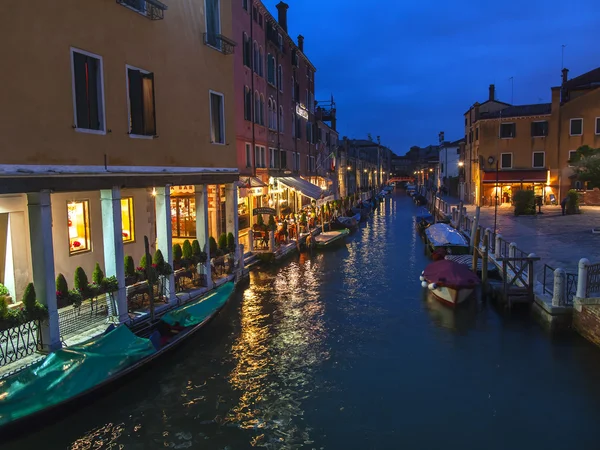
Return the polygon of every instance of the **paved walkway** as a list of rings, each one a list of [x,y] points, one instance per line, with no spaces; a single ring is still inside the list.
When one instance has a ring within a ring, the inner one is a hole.
[[[534,216],[514,216],[513,207],[498,207],[497,230],[505,240],[516,243],[518,248],[524,252],[533,253],[542,258],[539,270],[543,270],[543,263],[555,268],[563,268],[570,273],[577,273],[578,263],[581,258],[588,258],[591,263],[600,263],[600,234],[593,234],[591,230],[595,227],[600,227],[600,207],[581,206],[582,214],[562,216],[560,206],[542,206],[543,214]],[[482,207],[480,211],[480,225],[494,229],[494,207]],[[468,205],[467,209],[469,216],[474,215],[475,206]]]

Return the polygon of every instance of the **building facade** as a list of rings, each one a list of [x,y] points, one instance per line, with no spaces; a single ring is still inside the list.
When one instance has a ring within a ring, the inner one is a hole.
[[[235,86],[237,111],[235,136],[241,189],[238,204],[240,219],[239,227],[241,242],[248,242],[247,235],[258,218],[254,213],[257,207],[270,208],[277,214],[288,214],[296,211],[304,205],[328,193],[331,184],[322,176],[323,168],[329,164],[322,154],[331,148],[335,126],[327,131],[317,115],[315,97],[315,68],[304,53],[304,37],[299,35],[296,42],[288,35],[287,16],[289,6],[283,2],[277,4],[277,20],[261,2],[249,0],[233,3],[233,35],[242,42],[241,49],[235,53]],[[332,141],[328,144],[326,139],[328,131]],[[321,186],[322,190],[316,189],[314,185]]]
[[[461,145],[464,141],[464,139],[460,139],[452,142],[442,142],[440,145],[437,181],[438,179],[438,188],[444,188],[451,195],[456,196],[460,196],[459,187],[459,173],[461,166],[459,166],[461,150]]]
[[[386,184],[391,177],[392,173],[392,158],[394,154],[389,148],[369,139],[365,140],[359,139],[348,139],[345,135],[339,143],[338,150],[338,156],[340,160],[338,175],[338,182],[340,186],[340,195],[343,197],[359,192],[365,192],[377,189]]]
[[[124,256],[131,255],[137,263],[144,253],[144,239],[148,238],[151,253],[158,249],[172,266],[173,236],[194,237],[208,252],[208,236],[237,229],[235,202],[238,173],[235,147],[233,62],[232,19],[231,3],[218,0],[166,5],[156,1],[79,2],[68,0],[59,5],[16,3],[9,10],[11,18],[2,32],[21,44],[7,48],[4,54],[7,69],[0,76],[6,94],[2,104],[11,115],[0,122],[3,144],[0,171],[0,281],[8,287],[14,300],[19,299],[27,283],[33,282],[40,302],[48,307],[50,317],[42,340],[47,349],[61,346],[55,279],[62,272],[72,288],[74,270],[81,266],[90,276],[97,262],[108,276],[116,276],[119,283],[115,312],[121,322],[129,319],[124,276]],[[173,274],[167,280],[169,301],[176,299]],[[69,27],[62,26],[68,17]],[[24,53],[36,58],[23,58]]]
[[[460,161],[465,166],[466,198],[479,205],[507,204],[511,204],[515,192],[521,189],[530,189],[545,203],[559,203],[569,189],[574,188],[585,191],[585,186],[578,182],[568,161],[580,146],[587,145],[595,148],[600,147],[600,69],[596,69],[569,80],[567,69],[563,69],[561,86],[551,88],[551,103],[524,105],[511,105],[494,100],[493,84],[490,88],[490,99],[484,104],[476,104],[465,113],[465,148]]]

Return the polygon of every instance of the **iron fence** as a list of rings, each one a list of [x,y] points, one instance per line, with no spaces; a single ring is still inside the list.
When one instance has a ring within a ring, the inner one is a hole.
[[[0,367],[21,359],[41,349],[42,346],[40,330],[40,323],[37,321],[32,321],[15,327],[0,331]]]
[[[108,316],[108,302],[110,299],[110,295],[106,294],[93,299],[87,300],[82,303],[80,307],[70,306],[60,309],[58,313],[59,317],[59,326],[61,338],[64,339],[70,335],[90,329],[105,322]]]
[[[566,273],[566,303],[569,307],[573,305],[573,299],[576,295],[578,280],[578,275],[571,273]],[[554,270],[556,269],[544,263],[543,276],[543,292],[548,295],[553,296],[554,290]]]
[[[588,266],[587,277],[587,289],[586,296],[589,296],[590,293],[594,293],[596,294],[600,293],[600,264],[599,263]]]

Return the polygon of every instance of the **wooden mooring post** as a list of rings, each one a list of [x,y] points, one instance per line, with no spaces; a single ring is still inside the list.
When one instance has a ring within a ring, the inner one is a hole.
[[[476,228],[474,238],[471,243],[474,243],[473,248],[472,266],[472,270],[475,274],[477,271],[477,266],[479,254],[479,249],[478,249],[480,237],[480,228]]]

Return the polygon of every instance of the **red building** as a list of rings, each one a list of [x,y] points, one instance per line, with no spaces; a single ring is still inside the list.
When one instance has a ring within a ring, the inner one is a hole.
[[[287,21],[288,4],[281,2],[277,5],[278,15],[277,21],[260,1],[242,0],[233,4],[233,37],[241,43],[235,53],[234,73],[236,102],[236,144],[241,181],[245,187],[240,189],[238,206],[240,219],[240,241],[245,244],[245,237],[254,220],[252,210],[258,207],[272,207],[278,212],[293,212],[311,200],[321,196],[321,189],[307,181],[317,175],[317,147],[318,127],[316,123],[314,91],[316,70],[304,53],[304,37],[298,36],[297,44],[288,34]]]

